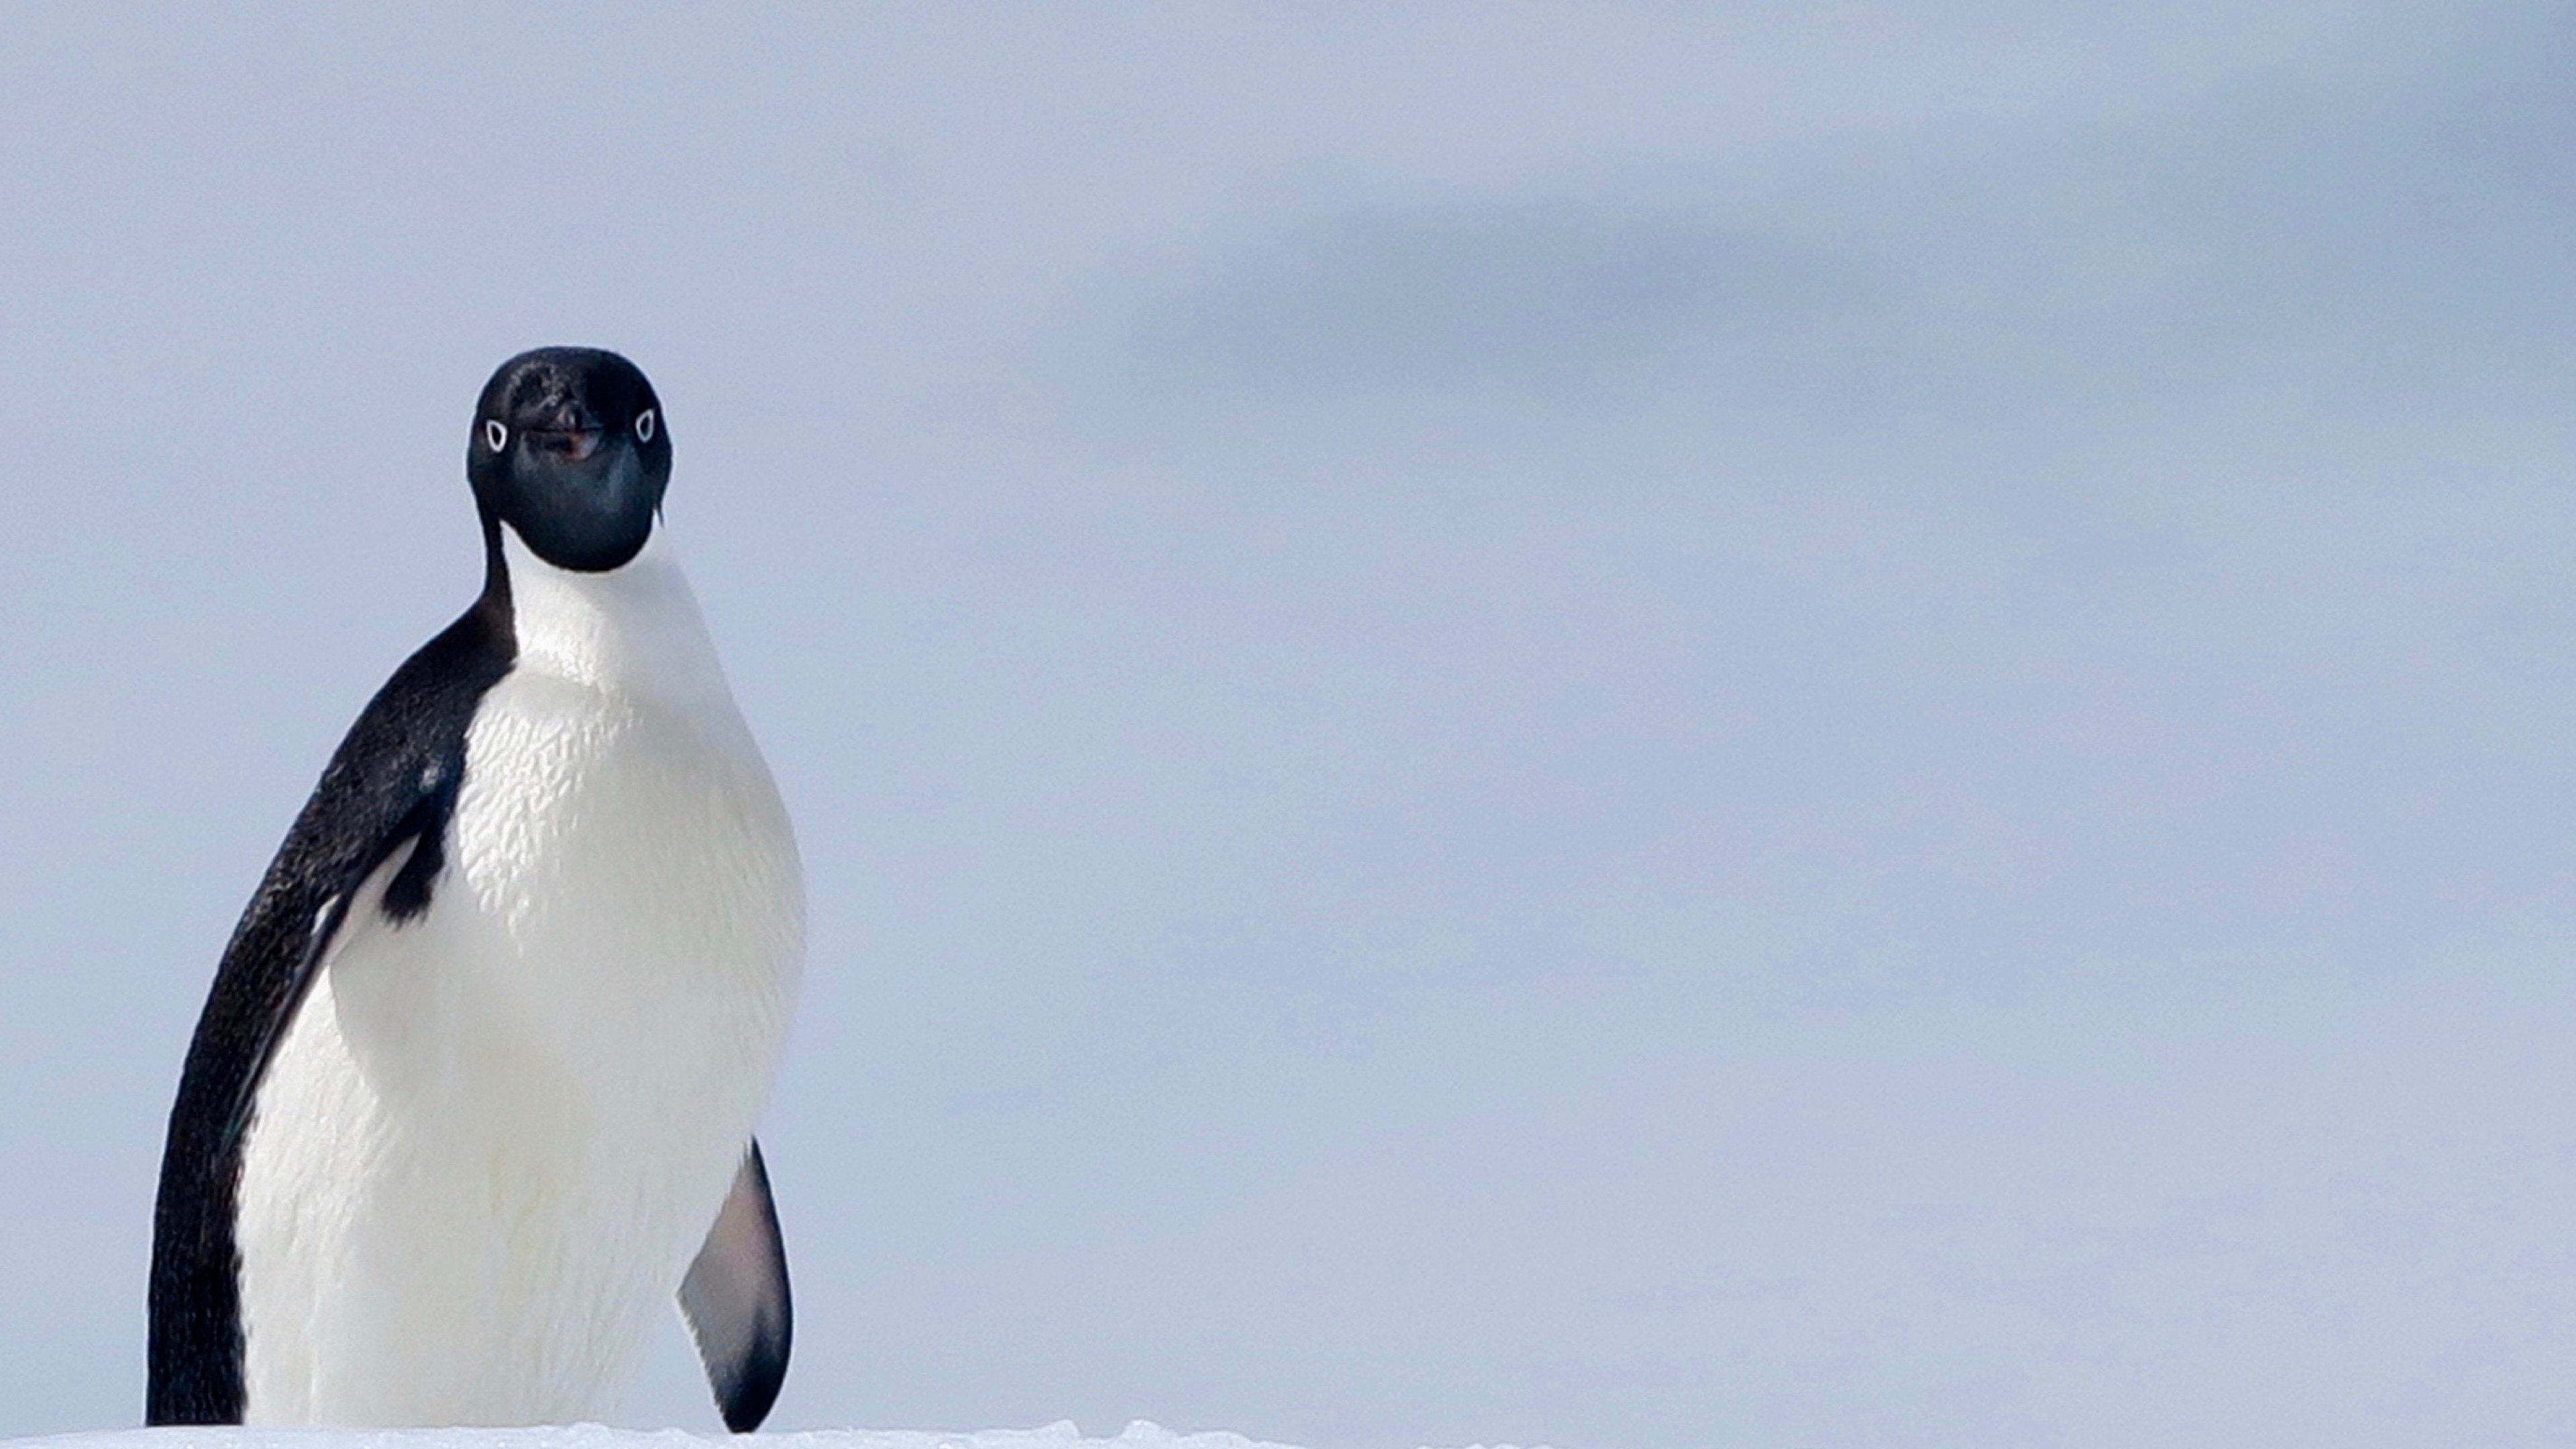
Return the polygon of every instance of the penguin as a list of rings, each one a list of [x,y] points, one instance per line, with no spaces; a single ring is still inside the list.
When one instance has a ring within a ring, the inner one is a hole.
[[[754,1125],[768,1095],[803,967],[803,882],[788,815],[731,692],[660,518],[673,458],[667,419],[645,374],[614,352],[556,346],[509,358],[477,400],[466,465],[485,552],[483,588],[471,607],[393,672],[333,754],[227,943],[181,1073],[159,1178],[150,1279],[146,1420],[151,1424],[504,1425],[603,1419],[616,1411],[658,1313],[676,1297],[728,1428],[756,1428],[780,1390],[792,1334],[785,1252]]]

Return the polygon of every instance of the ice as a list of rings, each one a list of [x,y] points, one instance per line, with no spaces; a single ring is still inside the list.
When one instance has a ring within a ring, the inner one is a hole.
[[[0,1449],[688,1449],[728,1442],[728,1436],[707,1436],[679,1430],[642,1431],[585,1424],[559,1427],[376,1430],[224,1427],[120,1430],[0,1441]],[[1179,1433],[1141,1419],[1130,1423],[1113,1438],[1086,1437],[1071,1420],[1034,1428],[967,1432],[862,1430],[819,1430],[759,1435],[761,1449],[1294,1449],[1289,1446],[1222,1431]]]

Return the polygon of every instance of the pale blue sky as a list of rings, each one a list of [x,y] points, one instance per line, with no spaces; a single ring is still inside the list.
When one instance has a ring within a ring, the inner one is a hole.
[[[1733,7],[1721,18],[1567,9],[442,9],[396,18],[29,7],[0,27],[0,456],[13,523],[0,626],[0,1434],[114,1425],[137,1415],[150,1184],[175,1068],[224,933],[332,743],[384,672],[471,596],[479,562],[460,466],[471,398],[498,359],[543,342],[618,347],[656,379],[678,451],[668,517],[803,833],[815,907],[810,990],[767,1136],[797,1279],[800,1341],[777,1425],[1174,1424],[1346,1449],[1509,1441],[1588,1449],[1715,1445],[2563,1444],[2576,1433],[2576,663],[2574,26],[2562,8],[2279,4]],[[632,1417],[712,1425],[674,1335]]]

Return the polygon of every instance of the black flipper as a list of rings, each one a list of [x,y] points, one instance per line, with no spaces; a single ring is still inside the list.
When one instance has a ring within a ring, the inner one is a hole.
[[[756,1140],[751,1146],[706,1241],[684,1278],[678,1297],[725,1424],[737,1434],[756,1429],[774,1404],[785,1376],[792,1334],[792,1310],[783,1243],[762,1157]]]
[[[224,953],[185,1063],[170,1121],[159,1183],[149,1294],[147,1421],[151,1425],[239,1423],[246,1399],[235,1218],[243,1149],[259,1081],[370,875],[392,862],[378,907],[396,925],[425,912],[445,861],[446,831],[463,773],[465,733],[483,694],[508,671],[515,657],[505,573],[499,565],[497,531],[486,518],[487,584],[475,607],[406,661],[364,709],[335,753],[252,898]]]

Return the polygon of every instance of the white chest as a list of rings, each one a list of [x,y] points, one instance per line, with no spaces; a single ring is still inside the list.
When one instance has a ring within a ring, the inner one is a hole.
[[[565,575],[513,557],[520,664],[487,694],[467,738],[466,773],[429,912],[395,928],[362,899],[264,1081],[245,1160],[239,1224],[252,1418],[268,1422],[417,1423],[523,1422],[613,1413],[640,1344],[712,1220],[770,1087],[802,965],[802,881],[784,809],[730,698],[683,578],[656,546],[612,576]]]

